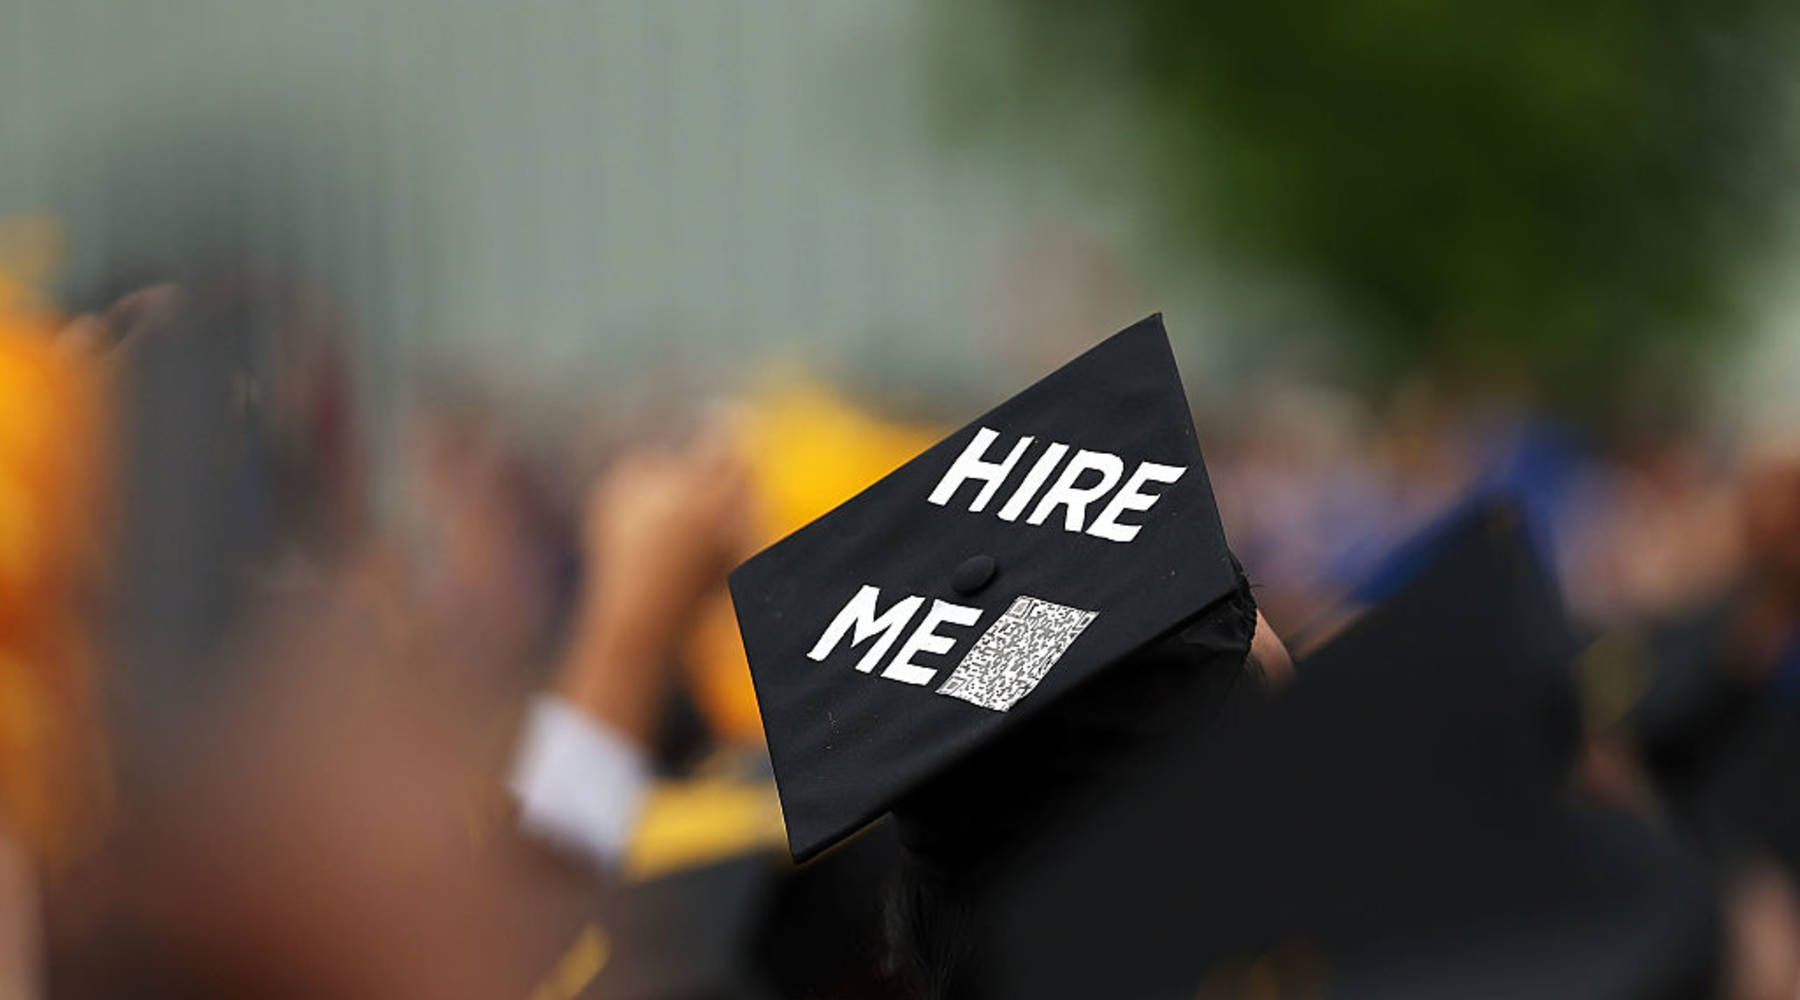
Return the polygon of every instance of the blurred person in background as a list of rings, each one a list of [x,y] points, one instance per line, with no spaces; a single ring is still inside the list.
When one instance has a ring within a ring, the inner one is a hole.
[[[91,848],[103,822],[107,786],[97,689],[98,649],[92,630],[92,611],[104,583],[110,455],[106,430],[108,405],[101,362],[83,341],[85,329],[69,328],[16,277],[0,267],[0,986],[8,996],[40,996],[42,970],[39,885],[44,876],[62,874]]]
[[[524,637],[548,629],[541,619],[481,616],[481,595],[431,585],[505,569],[501,545],[517,545],[505,477],[483,449],[433,454],[449,572],[427,575],[416,590],[364,518],[343,374],[329,351],[276,349],[273,369],[261,369],[253,331],[305,323],[304,314],[204,284],[152,296],[81,321],[59,340],[40,330],[7,331],[8,455],[32,494],[12,506],[13,598],[58,599],[68,613],[7,613],[8,621],[98,634],[81,567],[104,556],[101,525],[82,496],[104,492],[101,402],[120,395],[127,485],[111,502],[126,514],[119,648],[137,667],[120,693],[138,745],[119,822],[52,895],[53,980],[60,996],[193,988],[263,996],[271,988],[342,995],[475,996],[524,991],[531,884],[473,846],[507,754],[485,738],[496,663],[526,656]],[[692,446],[631,449],[588,503],[583,561],[588,572],[553,689],[532,714],[515,773],[524,828],[606,867],[619,864],[645,796],[654,731],[680,641],[699,601],[741,552],[747,508],[731,430],[714,424]],[[8,661],[5,693],[19,727],[8,731],[8,824],[30,833],[29,847],[8,851],[7,937],[22,975],[31,975],[36,897],[24,856],[63,850],[78,834],[61,812],[97,788],[98,779],[43,742],[87,735],[73,715],[85,695],[82,663]],[[114,381],[102,392],[76,346],[109,347]],[[516,903],[526,909],[508,944],[493,920]],[[529,581],[498,572],[502,598]]]
[[[553,695],[536,706],[516,782],[527,827],[582,850],[601,863],[615,863],[626,848],[646,784],[661,710],[669,691],[671,665],[703,599],[711,595],[745,548],[749,513],[745,474],[730,425],[715,421],[683,450],[652,446],[623,456],[591,495],[584,518],[583,545],[588,575],[552,685]]]
[[[389,533],[390,557],[401,564],[425,611],[441,619],[439,627],[459,629],[469,641],[490,648],[488,659],[502,674],[489,679],[501,704],[517,698],[527,688],[543,682],[553,650],[546,648],[563,624],[582,562],[578,532],[580,511],[566,511],[552,497],[532,453],[506,429],[492,408],[472,401],[466,394],[439,394],[415,406],[406,423],[400,457],[400,525]]]

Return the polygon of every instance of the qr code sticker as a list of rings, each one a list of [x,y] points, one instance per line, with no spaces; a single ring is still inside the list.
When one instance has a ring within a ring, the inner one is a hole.
[[[991,710],[1006,711],[1035,688],[1097,614],[1028,596],[1020,596],[978,639],[937,692]]]

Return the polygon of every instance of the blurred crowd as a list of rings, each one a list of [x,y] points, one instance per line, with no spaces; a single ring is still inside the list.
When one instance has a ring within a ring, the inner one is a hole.
[[[974,414],[951,405],[897,417],[881,398],[815,377],[746,384],[734,400],[665,400],[652,421],[595,404],[587,422],[547,436],[486,399],[478,371],[421,392],[402,418],[393,468],[377,469],[338,320],[301,290],[242,274],[122,289],[83,314],[58,305],[26,276],[0,276],[0,930],[4,996],[705,996],[718,995],[879,996],[880,852],[840,853],[796,872],[788,863],[760,722],[723,577],[741,559],[848,498]],[[1228,535],[1268,620],[1301,658],[1405,576],[1413,540],[1466,504],[1497,496],[1518,503],[1592,649],[1640,650],[1583,681],[1590,744],[1576,779],[1655,814],[1664,790],[1635,717],[1670,676],[1648,637],[1701,629],[1732,653],[1703,659],[1715,686],[1752,699],[1800,689],[1800,450],[1693,426],[1605,438],[1538,413],[1525,401],[1419,381],[1377,404],[1319,385],[1272,383],[1227,418],[1202,408],[1201,439]],[[640,748],[649,778],[612,855],[535,825],[508,785],[534,699],[547,691]],[[1791,869],[1766,859],[1737,888],[1746,925],[1734,997],[1792,997],[1800,975],[1800,924]]]

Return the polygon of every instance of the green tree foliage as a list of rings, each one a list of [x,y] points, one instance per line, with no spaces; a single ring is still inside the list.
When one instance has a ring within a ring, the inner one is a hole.
[[[1740,326],[1734,283],[1774,231],[1791,162],[1785,69],[1796,5],[1784,0],[1530,0],[1488,5],[1425,0],[1007,0],[971,6],[943,0],[938,21],[945,93],[955,97],[956,124],[978,131],[1032,121],[1040,138],[1069,138],[1056,123],[1078,101],[1105,94],[1124,147],[1062,141],[1055,152],[1137,165],[1128,186],[1173,243],[1313,283],[1340,309],[1372,372],[1434,367],[1467,373],[1506,364],[1555,395],[1598,403],[1633,379],[1639,358],[1692,357]]]

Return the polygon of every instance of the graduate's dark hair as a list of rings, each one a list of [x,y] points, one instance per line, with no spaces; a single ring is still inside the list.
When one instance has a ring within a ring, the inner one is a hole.
[[[886,918],[889,945],[885,971],[896,995],[914,1000],[947,1000],[977,995],[976,940],[981,936],[974,901],[962,898],[935,879],[924,877],[912,864],[903,862],[888,896]]]

